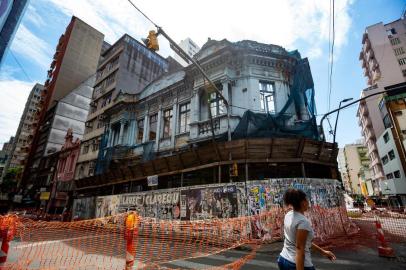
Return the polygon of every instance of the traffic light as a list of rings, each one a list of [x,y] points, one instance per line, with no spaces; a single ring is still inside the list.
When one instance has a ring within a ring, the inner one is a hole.
[[[230,176],[233,177],[237,177],[238,175],[238,165],[235,161],[231,166],[230,164]]]
[[[142,39],[145,44],[147,48],[153,51],[158,51],[159,49],[158,39],[157,38],[158,34],[153,30],[150,30],[148,36],[146,39]]]

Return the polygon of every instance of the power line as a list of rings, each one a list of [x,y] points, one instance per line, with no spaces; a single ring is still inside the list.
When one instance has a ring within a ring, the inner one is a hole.
[[[331,105],[331,101],[332,87],[333,89],[332,82],[332,78],[334,62],[334,55],[335,35],[335,4],[334,0],[331,0],[332,6],[331,23],[332,21],[332,34],[331,51],[330,58],[331,60],[329,74],[329,85],[328,104],[328,109],[330,112]]]
[[[157,28],[161,28],[154,22],[145,14],[130,0],[127,1],[136,9],[148,20]]]
[[[20,68],[23,72],[26,77],[27,77],[29,81],[33,81],[32,80],[29,76],[27,72],[26,72],[24,68],[19,61],[10,48],[9,50],[8,50],[15,61]],[[1,38],[4,42],[4,40],[0,35],[0,40]]]

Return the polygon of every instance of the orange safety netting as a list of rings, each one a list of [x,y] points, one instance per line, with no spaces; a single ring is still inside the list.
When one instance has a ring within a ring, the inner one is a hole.
[[[14,239],[10,243],[9,257],[5,267],[11,269],[125,269],[127,259],[127,270],[131,267],[128,263],[129,259],[133,265],[133,269],[171,269],[166,265],[174,261],[209,256],[244,245],[251,249],[246,255],[228,264],[208,269],[238,269],[247,261],[255,257],[255,252],[263,243],[281,240],[284,210],[276,206],[269,211],[257,215],[233,218],[186,221],[174,220],[162,220],[136,216],[135,221],[129,221],[128,217],[136,213],[131,212],[104,218],[71,222],[58,222],[36,221],[24,218],[13,217],[16,227]],[[323,243],[340,236],[347,236],[357,230],[349,221],[344,208],[326,208],[314,207],[307,213],[314,226],[317,241]],[[0,223],[6,219],[10,220],[10,216],[0,217]]]

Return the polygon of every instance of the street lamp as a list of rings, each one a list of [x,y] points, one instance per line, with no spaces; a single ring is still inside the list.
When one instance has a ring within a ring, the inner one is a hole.
[[[341,107],[341,104],[349,101],[353,100],[353,98],[348,98],[341,100],[339,104],[339,107],[337,113],[335,124],[333,136],[333,144],[335,143],[336,139],[336,135],[338,120],[339,115]]]

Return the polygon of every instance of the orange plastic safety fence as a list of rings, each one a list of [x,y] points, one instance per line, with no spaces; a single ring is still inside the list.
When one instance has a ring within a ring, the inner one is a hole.
[[[229,264],[207,269],[238,269],[246,262],[255,256],[255,252],[264,242],[282,240],[282,227],[284,211],[277,207],[258,215],[233,218],[188,221],[170,220],[160,220],[136,216],[129,220],[129,215],[137,215],[132,212],[104,218],[72,222],[57,222],[35,221],[23,218],[15,219],[16,229],[14,239],[11,243],[7,267],[9,269],[123,269],[171,269],[167,265],[175,261],[209,256],[244,245],[251,245],[251,252]],[[326,241],[330,238],[348,234],[348,218],[343,208],[324,209],[320,208],[313,208],[308,214],[314,225],[317,238],[321,241]],[[8,217],[0,217],[0,221]]]

